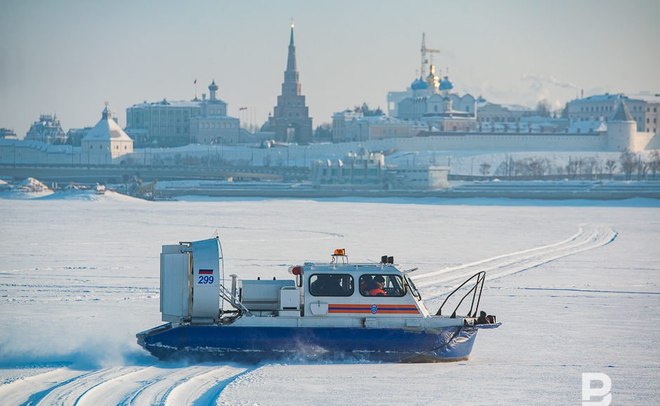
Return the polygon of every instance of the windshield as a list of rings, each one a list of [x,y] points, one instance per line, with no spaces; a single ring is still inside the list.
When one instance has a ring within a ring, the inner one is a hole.
[[[400,297],[404,296],[406,292],[403,281],[399,275],[387,274],[362,274],[359,279],[360,293],[364,296],[381,296]]]
[[[409,276],[404,274],[404,278],[412,294],[419,300],[421,300],[421,295],[414,284],[412,280]]]

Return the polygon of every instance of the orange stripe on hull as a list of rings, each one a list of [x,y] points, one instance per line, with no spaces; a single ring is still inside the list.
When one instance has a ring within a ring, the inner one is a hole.
[[[329,310],[328,313],[339,314],[339,313],[344,314],[372,314],[371,310]],[[393,311],[381,310],[379,309],[375,314],[419,314],[418,310],[405,310],[397,311],[391,310]]]
[[[375,314],[379,313],[384,314],[419,314],[419,311],[415,305],[407,305],[385,304],[381,305],[371,304],[330,304],[328,307],[328,312],[335,314]]]

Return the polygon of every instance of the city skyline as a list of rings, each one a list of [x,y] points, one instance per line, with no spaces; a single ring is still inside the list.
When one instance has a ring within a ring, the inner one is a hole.
[[[426,46],[442,51],[432,60],[445,76],[447,69],[457,92],[482,96],[495,103],[532,105],[545,98],[557,107],[580,94],[660,92],[658,41],[660,30],[655,20],[660,13],[660,3],[648,1],[589,1],[573,2],[564,1],[548,3],[515,1],[459,3],[424,1],[413,3],[417,10],[401,2],[341,2],[307,4],[301,1],[235,3],[204,1],[191,4],[168,2],[117,2],[109,3],[18,1],[3,1],[0,17],[0,127],[13,128],[21,138],[40,114],[57,114],[65,129],[94,125],[105,100],[119,117],[121,126],[126,126],[126,108],[142,101],[183,100],[209,92],[206,88],[214,79],[219,87],[218,96],[229,104],[228,115],[254,120],[259,127],[273,111],[286,65],[290,20],[295,18],[298,71],[314,125],[330,122],[331,113],[363,103],[386,110],[386,92],[404,90],[419,74],[419,51],[422,33],[426,33]],[[238,111],[247,106],[249,115]]]

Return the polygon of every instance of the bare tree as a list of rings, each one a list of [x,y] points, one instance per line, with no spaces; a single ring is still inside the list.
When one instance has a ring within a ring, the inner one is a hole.
[[[576,175],[583,174],[585,173],[585,166],[586,162],[585,159],[580,157],[576,159],[577,164]]]
[[[328,123],[323,123],[316,127],[316,128],[314,132],[314,136],[317,141],[327,141],[332,140],[332,125]]]
[[[575,179],[577,175],[580,165],[580,160],[572,159],[574,158],[569,157],[569,161],[566,167],[566,172],[570,179]]]
[[[654,181],[656,178],[656,174],[660,169],[660,153],[658,150],[654,150],[650,155],[650,160],[649,164],[652,175]]]
[[[617,164],[617,162],[616,161],[612,159],[608,159],[605,164],[605,166],[608,172],[610,180],[614,179],[613,178],[613,173],[616,168]]]
[[[635,165],[637,172],[637,180],[642,180],[646,178],[646,174],[647,174],[650,166],[650,162],[643,159],[641,155],[637,155],[636,165]]]
[[[582,160],[582,165],[581,169],[583,174],[587,176],[587,178],[592,179],[597,163],[596,159],[592,157],[589,157]]]
[[[548,171],[550,166],[548,159],[533,158],[528,161],[528,167],[530,174],[536,178],[542,178]]]
[[[511,157],[507,155],[504,160],[498,167],[495,171],[494,174],[498,176],[503,176],[508,177],[513,176],[514,169],[515,165],[515,161]]]
[[[510,173],[514,176],[519,176],[525,173],[526,171],[524,167],[524,161],[522,160],[514,161],[516,160],[511,160],[511,164]]]
[[[508,160],[507,160],[500,163],[494,172],[494,175],[499,176],[508,176]]]
[[[551,161],[547,158],[543,158],[543,165],[544,171],[543,175],[547,174],[548,175],[552,174],[552,168],[553,166]]]
[[[604,170],[603,164],[601,160],[600,159],[596,159],[595,166],[595,172],[597,176],[597,179],[601,179],[603,178]]]
[[[635,170],[636,164],[636,155],[629,150],[625,149],[621,154],[619,159],[621,164],[621,168],[625,176],[625,180],[631,180],[633,171]]]
[[[492,164],[486,163],[482,163],[479,168],[479,170],[482,176],[488,176],[490,171],[491,165]]]

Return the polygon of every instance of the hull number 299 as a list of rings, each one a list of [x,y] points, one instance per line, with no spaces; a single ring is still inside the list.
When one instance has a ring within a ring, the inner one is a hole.
[[[199,275],[198,278],[198,284],[212,284],[214,281],[214,277],[211,275]]]

